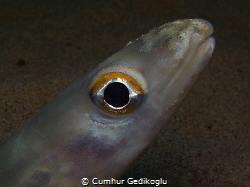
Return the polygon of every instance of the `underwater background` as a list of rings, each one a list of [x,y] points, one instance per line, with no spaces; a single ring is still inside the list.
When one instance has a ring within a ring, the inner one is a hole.
[[[164,130],[121,178],[126,179],[130,177],[136,179],[142,178],[158,179],[162,178],[168,180],[168,186],[179,187],[198,187],[202,186],[219,187],[250,187],[250,181],[250,21],[250,0],[224,0],[220,1],[210,0],[178,0],[121,0],[76,0],[72,1],[56,0],[35,1],[31,0],[22,1],[14,0],[0,0],[0,139],[7,137],[17,128],[40,110],[47,103],[56,96],[72,82],[83,75],[123,47],[127,42],[132,41],[153,28],[177,19],[192,18],[200,18],[208,20],[214,27],[214,36],[216,40],[216,47],[212,57],[193,89],[181,106],[166,126]]]

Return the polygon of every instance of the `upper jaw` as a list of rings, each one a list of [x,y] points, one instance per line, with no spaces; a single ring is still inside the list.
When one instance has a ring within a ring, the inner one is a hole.
[[[205,40],[213,33],[213,29],[212,25],[208,22],[204,20],[200,19],[186,19],[182,20],[178,20],[173,22],[167,23],[163,25],[158,28],[151,30],[148,34],[144,35],[140,38],[141,44],[138,51],[144,53],[153,53],[158,51],[162,49],[162,48],[175,51],[176,49],[178,54],[179,53],[184,53],[186,49],[190,46],[190,42],[201,42]],[[180,58],[183,56],[180,54],[179,57]]]
[[[143,59],[143,63],[138,63],[138,66],[143,70],[146,77],[152,77],[155,83],[158,76],[158,82],[164,79],[168,82],[169,78],[173,77],[174,73],[185,63],[189,63],[189,59],[196,54],[199,48],[202,44],[206,42],[213,32],[213,28],[211,24],[205,20],[199,19],[185,19],[183,20],[179,20],[165,24],[158,28],[152,30],[147,34],[143,36],[137,41],[134,43],[140,43],[139,49],[137,52],[137,57]]]

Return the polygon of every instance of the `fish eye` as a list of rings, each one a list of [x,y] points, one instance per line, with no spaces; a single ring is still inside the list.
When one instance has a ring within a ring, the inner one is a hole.
[[[115,115],[119,115],[126,114],[130,113],[138,108],[142,102],[145,96],[146,91],[144,81],[141,85],[141,79],[137,80],[138,76],[134,79],[131,75],[121,72],[104,72],[97,76],[94,80],[90,86],[89,90],[89,94],[91,98],[93,103],[100,109],[106,113]]]
[[[130,99],[129,96],[129,91],[128,89],[123,83],[119,82],[111,82],[111,83],[107,85],[106,89],[104,91],[104,101],[114,107],[122,107],[128,104]]]

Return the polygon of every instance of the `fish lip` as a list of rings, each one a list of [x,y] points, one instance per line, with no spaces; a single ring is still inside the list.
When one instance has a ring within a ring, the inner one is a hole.
[[[202,40],[195,51],[196,53],[197,49],[198,51],[200,47],[206,43],[208,44],[206,45],[210,45],[210,47],[212,50],[213,51],[215,47],[215,39],[212,35],[212,34],[209,36],[208,36]]]
[[[213,51],[215,47],[215,38],[211,35],[214,33],[214,29],[212,25],[209,21],[202,19],[193,19],[194,22],[198,22],[199,24],[203,24],[204,26],[203,25],[204,30],[202,30],[203,37],[202,38],[199,44],[197,49],[195,50],[198,50],[204,43],[208,43],[206,44],[211,46],[210,47],[212,50]]]
[[[202,46],[206,43],[208,43],[205,45],[209,45],[212,50],[211,52],[211,54],[214,49],[215,45],[215,40],[213,36],[212,35],[214,30],[212,24],[209,22],[203,19],[190,19],[190,20],[194,26],[196,32],[194,32],[192,37],[190,40],[189,46],[193,46],[192,45],[194,46],[192,50],[192,47],[188,50],[186,51],[184,56],[188,57],[190,55],[195,55],[196,53],[200,48]]]
[[[201,45],[205,42],[210,38],[212,37],[213,39],[212,35],[214,31],[212,24],[206,20],[202,19],[192,19],[192,22],[197,24],[198,26],[199,24],[200,32],[196,34],[201,35],[200,38],[201,36],[200,45]]]
[[[213,36],[209,36],[205,39],[204,40],[201,44],[202,45],[204,43],[209,41],[210,39],[210,44],[212,44],[214,50],[215,44],[215,38]]]

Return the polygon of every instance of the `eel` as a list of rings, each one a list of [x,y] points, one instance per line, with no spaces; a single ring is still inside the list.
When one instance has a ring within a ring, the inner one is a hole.
[[[16,130],[13,135],[4,140],[0,147],[0,185],[6,187],[73,187],[82,186],[81,179],[89,180],[89,185],[92,186],[91,179],[111,179],[119,178],[140,153],[149,145],[160,131],[166,126],[168,121],[189,91],[213,53],[215,41],[212,36],[213,28],[209,22],[201,19],[184,19],[167,23],[150,31],[134,41],[129,43],[122,49],[107,59],[83,77],[77,80],[67,88],[26,123]]]

